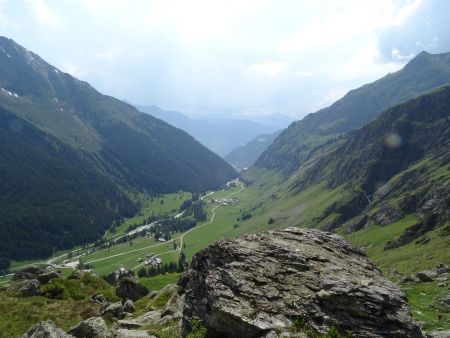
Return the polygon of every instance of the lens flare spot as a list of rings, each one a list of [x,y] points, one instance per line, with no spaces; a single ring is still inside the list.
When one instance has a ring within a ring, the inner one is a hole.
[[[402,137],[397,133],[390,133],[385,137],[384,141],[387,146],[391,148],[396,148],[402,145]]]

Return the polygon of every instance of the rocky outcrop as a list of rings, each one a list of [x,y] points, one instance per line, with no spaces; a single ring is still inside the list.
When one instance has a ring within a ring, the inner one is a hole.
[[[424,271],[418,272],[416,275],[417,279],[422,282],[430,282],[434,280],[434,279],[437,275],[436,271],[430,270],[426,270]]]
[[[16,272],[13,277],[13,281],[37,279],[41,284],[47,284],[52,279],[60,277],[60,273],[56,271],[48,271],[47,269],[40,267],[31,266]]]
[[[446,330],[448,331],[436,331],[428,332],[427,334],[427,338],[450,338],[450,330]]]
[[[398,208],[391,206],[386,205],[382,205],[372,217],[372,218],[375,223],[376,224],[384,226],[393,223],[398,220],[403,218],[404,217],[404,213]]]
[[[39,295],[41,291],[40,288],[40,282],[36,279],[32,279],[28,280],[17,280],[12,282],[8,289],[8,290],[17,294],[17,295],[24,296],[35,296]]]
[[[56,326],[53,322],[49,320],[50,321],[42,321],[34,326],[21,337],[24,338],[74,338],[74,336],[66,333],[61,329]]]
[[[446,295],[441,299],[443,305],[448,306],[446,307],[450,307],[450,294]]]
[[[127,314],[134,313],[135,309],[133,302],[131,300],[127,300],[122,302],[121,301],[114,303],[110,304],[108,303],[104,304],[104,306],[101,313],[102,315],[109,314],[110,314],[117,319],[123,319]]]
[[[121,276],[118,281],[116,285],[116,295],[123,299],[130,299],[135,301],[149,294],[149,290],[144,286],[138,282],[134,276],[130,274],[126,274]]]
[[[77,338],[106,338],[111,336],[105,322],[102,317],[92,317],[80,323],[67,332]]]
[[[39,275],[47,273],[45,269],[40,267],[31,266],[20,270],[16,272],[12,278],[14,280],[21,280],[36,279]]]
[[[189,333],[193,320],[200,320],[209,329],[228,337],[261,337],[269,334],[276,337],[282,332],[292,330],[294,323],[324,333],[334,327],[343,331],[351,331],[355,337],[376,338],[382,337],[415,338],[423,337],[420,327],[414,322],[410,314],[405,293],[394,284],[385,279],[363,252],[339,236],[310,229],[289,228],[282,231],[273,231],[249,235],[236,239],[217,241],[194,256],[190,267],[179,282],[185,292],[185,303],[183,313],[183,335]]]
[[[36,278],[41,284],[46,284],[52,280],[60,277],[62,275],[56,271],[49,271],[51,272],[47,272],[37,275]]]

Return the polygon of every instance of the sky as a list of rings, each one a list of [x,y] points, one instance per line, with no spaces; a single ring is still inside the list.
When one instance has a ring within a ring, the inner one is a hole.
[[[329,105],[350,90],[397,70],[423,49],[432,53],[450,52],[450,1],[440,0],[188,0],[0,0],[0,34],[8,37],[36,53],[58,68],[88,82],[101,92],[141,105],[157,105],[165,109],[178,110],[190,115],[225,116],[240,117],[281,113],[298,119],[307,114]]]

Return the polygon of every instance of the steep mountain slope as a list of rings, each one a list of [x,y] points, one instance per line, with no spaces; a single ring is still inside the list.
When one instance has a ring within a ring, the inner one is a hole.
[[[223,158],[229,163],[233,165],[236,169],[241,170],[249,167],[254,164],[257,159],[262,153],[265,150],[271,145],[276,138],[282,131],[278,131],[271,134],[265,134],[259,135],[255,138],[245,144],[233,149],[233,150]]]
[[[218,119],[210,118],[206,119],[196,118],[191,118],[177,111],[165,111],[156,106],[147,107],[137,105],[136,107],[140,110],[164,121],[187,132],[208,148],[223,157],[235,148],[244,144],[261,134],[272,133],[281,128],[276,124],[264,124],[249,120],[231,119]]]
[[[260,187],[272,187],[255,202],[255,213],[266,219],[271,218],[270,228],[289,224],[318,228],[347,234],[354,233],[357,240],[370,228],[376,236],[362,241],[370,247],[375,244],[378,236],[385,239],[377,244],[382,245],[381,250],[401,249],[411,244],[408,258],[425,254],[420,245],[427,243],[437,250],[450,244],[450,85],[439,89],[386,110],[374,121],[362,128],[346,134],[316,150],[287,180],[280,179],[273,182],[254,168],[246,174],[247,178],[255,180]],[[256,216],[253,222],[261,224],[261,220]]]
[[[399,219],[406,213],[428,214],[426,203],[434,195],[433,225],[447,225],[450,221],[448,193],[450,186],[445,187],[448,182],[447,172],[450,167],[450,85],[389,109],[384,112],[372,123],[343,137],[332,146],[336,149],[325,155],[318,155],[310,165],[303,168],[293,182],[293,186],[296,191],[303,191],[311,186],[325,182],[328,189],[342,188],[347,197],[329,207],[323,215],[324,219],[333,214],[324,225],[329,229],[339,226],[353,218],[362,214],[371,216],[358,221],[353,230],[363,227],[370,221],[375,222],[382,217],[376,213],[389,214],[384,217],[386,222]]]
[[[372,83],[351,91],[341,99],[336,102],[329,107],[309,115],[302,120],[291,124],[260,157],[255,164],[262,168],[281,170],[287,173],[293,172],[310,154],[316,148],[335,138],[336,136],[363,126],[377,117],[382,110],[422,94],[437,87],[450,83],[450,53],[433,55],[423,51],[407,64],[402,70],[384,77]]]
[[[427,328],[448,328],[450,312],[441,302],[446,293],[445,285],[447,278],[431,280],[427,283],[418,283],[410,276],[425,270],[431,270],[450,261],[450,125],[450,85],[383,111],[378,118],[364,127],[343,135],[312,151],[299,168],[286,178],[281,171],[269,171],[253,166],[243,175],[251,184],[246,196],[237,196],[252,201],[244,210],[251,214],[251,218],[238,226],[247,232],[273,228],[283,228],[287,225],[316,228],[336,232],[345,236],[353,243],[363,248],[389,278],[397,282],[410,281],[406,286],[416,319],[425,322]]]
[[[191,191],[202,191],[218,187],[237,175],[233,168],[186,133],[144,113],[125,103],[99,93],[87,83],[80,81],[48,64],[38,56],[6,38],[0,36],[0,134],[2,145],[0,152],[1,190],[0,205],[0,257],[15,258],[28,258],[48,255],[56,248],[65,248],[97,238],[118,217],[133,214],[136,210],[135,204],[130,198],[130,192],[144,191],[153,194],[182,190]]]

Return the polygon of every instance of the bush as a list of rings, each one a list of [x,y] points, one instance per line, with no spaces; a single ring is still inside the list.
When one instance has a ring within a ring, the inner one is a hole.
[[[42,290],[44,295],[49,298],[55,299],[59,299],[61,300],[66,298],[67,296],[67,291],[61,280],[57,279],[53,279],[49,284],[43,286]]]

